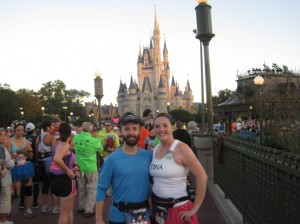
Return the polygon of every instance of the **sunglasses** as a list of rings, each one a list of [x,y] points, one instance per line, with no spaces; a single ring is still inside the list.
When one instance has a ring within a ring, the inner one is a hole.
[[[128,115],[126,116],[121,120],[120,119],[120,123],[121,125],[126,123],[127,122],[132,121],[130,122],[141,123],[140,119],[136,116],[134,115]]]

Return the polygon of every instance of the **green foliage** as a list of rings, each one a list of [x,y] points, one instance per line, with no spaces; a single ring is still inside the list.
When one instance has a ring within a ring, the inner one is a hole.
[[[258,68],[252,68],[251,70],[249,69],[246,74],[241,74],[237,75],[237,77],[240,81],[240,79],[244,79],[248,77],[253,77],[259,75],[263,75],[264,77],[268,77],[271,75],[284,75],[289,76],[294,75],[298,75],[300,74],[295,71],[291,70],[285,65],[284,65],[281,67],[276,64],[277,63],[272,63],[272,66],[270,67],[265,64],[263,64],[263,68],[262,69]]]
[[[0,88],[0,127],[6,127],[14,120],[18,119],[20,115],[20,111],[18,105],[18,98],[15,92],[13,91],[9,88]]]
[[[91,118],[86,117],[82,117],[78,119],[74,122],[75,127],[76,126],[81,126],[83,122],[91,122],[92,124]]]
[[[216,96],[211,97],[213,98],[213,105],[215,106],[227,100],[232,96],[234,95],[235,91],[230,90],[226,88],[226,89],[218,91],[218,95]]]
[[[190,121],[195,120],[194,116],[188,111],[186,110],[181,109],[178,109],[170,111],[170,115],[172,116],[173,120],[173,122],[176,122],[177,120],[181,120],[182,122],[187,124]]]
[[[45,112],[48,114],[57,115],[60,117],[64,117],[65,109],[64,111],[63,107],[67,107],[66,113],[73,112],[74,115],[79,116],[83,116],[84,114],[83,105],[82,105],[84,97],[88,97],[91,95],[87,92],[82,90],[69,89],[71,90],[66,89],[66,85],[60,80],[56,80],[52,82],[51,81],[44,83],[40,90],[36,94],[36,95],[42,104],[45,108]]]
[[[20,119],[20,107],[24,113],[23,119],[39,124],[44,119],[48,118],[52,120],[54,116],[57,117],[61,117],[64,121],[65,112],[67,118],[72,111],[73,116],[80,117],[86,116],[83,103],[84,98],[91,96],[87,91],[71,89],[70,90],[66,89],[66,85],[60,80],[45,82],[42,87],[37,92],[27,89],[20,89],[15,92],[11,90],[8,84],[0,84],[0,127],[7,127],[13,120]],[[67,107],[67,110],[64,110],[63,107]],[[44,107],[44,112],[40,109]]]

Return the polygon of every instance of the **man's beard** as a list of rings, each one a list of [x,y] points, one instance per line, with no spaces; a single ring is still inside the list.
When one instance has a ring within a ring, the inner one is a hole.
[[[138,142],[139,138],[139,134],[138,136],[125,136],[127,137],[123,136],[123,140],[127,145],[133,147],[131,146],[135,146]],[[128,139],[130,138],[135,138],[133,139]]]

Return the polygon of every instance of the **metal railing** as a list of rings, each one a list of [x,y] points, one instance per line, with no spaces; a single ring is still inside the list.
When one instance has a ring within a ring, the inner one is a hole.
[[[227,137],[213,137],[214,171],[214,180],[221,188],[225,192],[225,197],[230,199],[243,216],[244,223],[265,224],[300,224],[300,155],[293,154],[272,148],[266,147],[250,142],[246,142],[239,139]]]

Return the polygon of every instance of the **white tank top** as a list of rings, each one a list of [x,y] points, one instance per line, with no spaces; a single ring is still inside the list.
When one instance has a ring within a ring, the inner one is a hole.
[[[186,187],[187,185],[186,180],[188,172],[188,169],[185,167],[176,163],[173,157],[174,150],[179,141],[175,140],[171,146],[168,153],[163,157],[165,158],[159,159],[155,158],[156,152],[160,144],[155,147],[153,154],[152,161],[150,167],[150,174],[153,178],[154,183],[152,189],[153,193],[159,197],[166,198],[178,198],[182,197],[187,196],[187,191]]]
[[[51,149],[51,145],[46,145],[44,142],[44,137],[48,134],[50,133],[45,132],[43,133],[41,133],[40,137],[40,141],[38,145],[38,152],[43,153],[48,153],[52,151]]]

